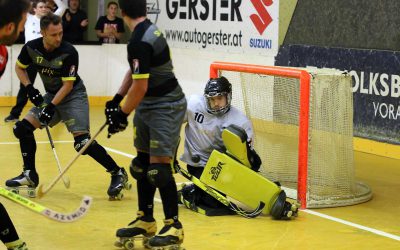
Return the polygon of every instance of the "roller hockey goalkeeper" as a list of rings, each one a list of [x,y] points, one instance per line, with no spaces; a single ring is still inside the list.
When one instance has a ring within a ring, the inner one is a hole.
[[[222,137],[226,150],[225,154],[214,149],[208,160],[200,179],[201,182],[250,208],[254,209],[258,207],[260,203],[265,203],[262,213],[266,215],[270,214],[275,219],[289,219],[298,215],[298,208],[301,206],[297,202],[293,203],[286,201],[286,195],[279,185],[256,173],[259,166],[252,166],[253,158],[259,156],[252,151],[247,143],[247,135],[243,129],[234,125],[232,125],[223,130]],[[190,205],[188,208],[193,209]]]

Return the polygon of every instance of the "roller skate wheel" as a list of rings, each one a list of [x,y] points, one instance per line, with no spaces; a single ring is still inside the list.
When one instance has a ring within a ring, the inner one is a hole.
[[[149,243],[148,245],[149,239],[150,238],[143,236],[142,243],[142,245],[146,248],[150,248]]]
[[[132,188],[132,184],[130,183],[126,183],[124,186],[126,190],[130,190]]]
[[[35,190],[27,190],[27,193],[30,198],[35,198],[36,197],[36,193]]]
[[[133,250],[134,248],[134,241],[130,239],[129,239],[125,241],[124,244],[124,248],[127,250]]]
[[[179,245],[170,245],[166,246],[159,246],[151,247],[151,250],[185,250],[185,248],[184,248]]]
[[[288,211],[288,212],[286,216],[287,218],[291,218],[293,214],[293,211]]]
[[[19,194],[19,190],[15,188],[6,188],[11,192],[17,194]]]
[[[121,193],[117,194],[119,195],[113,196],[109,196],[109,201],[122,200],[123,196],[123,194]]]
[[[123,247],[123,243],[121,242],[122,240],[121,239],[117,241],[114,243],[114,247],[115,246],[119,248],[122,248]]]
[[[298,210],[300,206],[298,203],[294,203],[296,204],[292,204],[291,210],[293,211],[293,216],[296,217],[298,216]]]

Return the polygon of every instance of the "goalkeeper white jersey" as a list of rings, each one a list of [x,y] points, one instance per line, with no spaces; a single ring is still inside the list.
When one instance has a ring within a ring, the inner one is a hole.
[[[251,121],[238,109],[232,106],[228,112],[222,115],[217,116],[210,113],[207,110],[205,97],[201,95],[193,95],[189,97],[185,121],[186,122],[185,133],[184,154],[179,158],[184,162],[193,166],[204,167],[213,149],[224,150],[224,147],[221,134],[222,134],[222,130],[230,125],[236,125],[243,128],[246,132],[249,140],[253,141],[254,132]]]

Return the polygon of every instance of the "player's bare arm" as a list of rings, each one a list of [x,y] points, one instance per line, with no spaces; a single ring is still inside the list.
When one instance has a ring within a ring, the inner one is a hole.
[[[126,114],[130,114],[139,104],[141,102],[147,91],[148,85],[148,79],[137,79],[133,80],[132,84],[128,91],[124,105],[121,108],[122,112]]]
[[[73,87],[73,83],[74,81],[70,80],[72,81],[63,81],[63,85],[58,91],[54,97],[51,102],[55,105],[58,105],[65,97],[66,96],[72,91]]]
[[[17,75],[17,76],[22,84],[26,87],[28,85],[32,83],[30,81],[28,75],[26,71],[26,66],[25,68],[23,67],[17,62],[15,66],[15,71]]]

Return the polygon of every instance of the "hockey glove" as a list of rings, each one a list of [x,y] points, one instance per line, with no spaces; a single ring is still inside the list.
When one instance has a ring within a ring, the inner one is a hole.
[[[34,105],[38,107],[39,106],[43,103],[44,100],[39,90],[33,87],[33,84],[30,84],[26,86],[26,90],[28,94],[28,96],[30,100]]]
[[[40,122],[44,124],[48,124],[51,120],[54,115],[55,111],[55,105],[53,103],[49,103],[49,104],[45,106],[42,110],[39,118]]]
[[[128,119],[127,121],[128,114],[123,113],[120,108],[119,108],[117,112],[114,112],[109,116],[107,121],[109,125],[108,128],[108,133],[111,134],[111,135],[121,131],[125,130],[128,124]]]
[[[118,94],[116,94],[112,100],[106,102],[105,109],[105,113],[107,121],[109,120],[109,118],[113,112],[117,112],[118,110],[119,105],[122,100],[123,100],[123,96]]]

